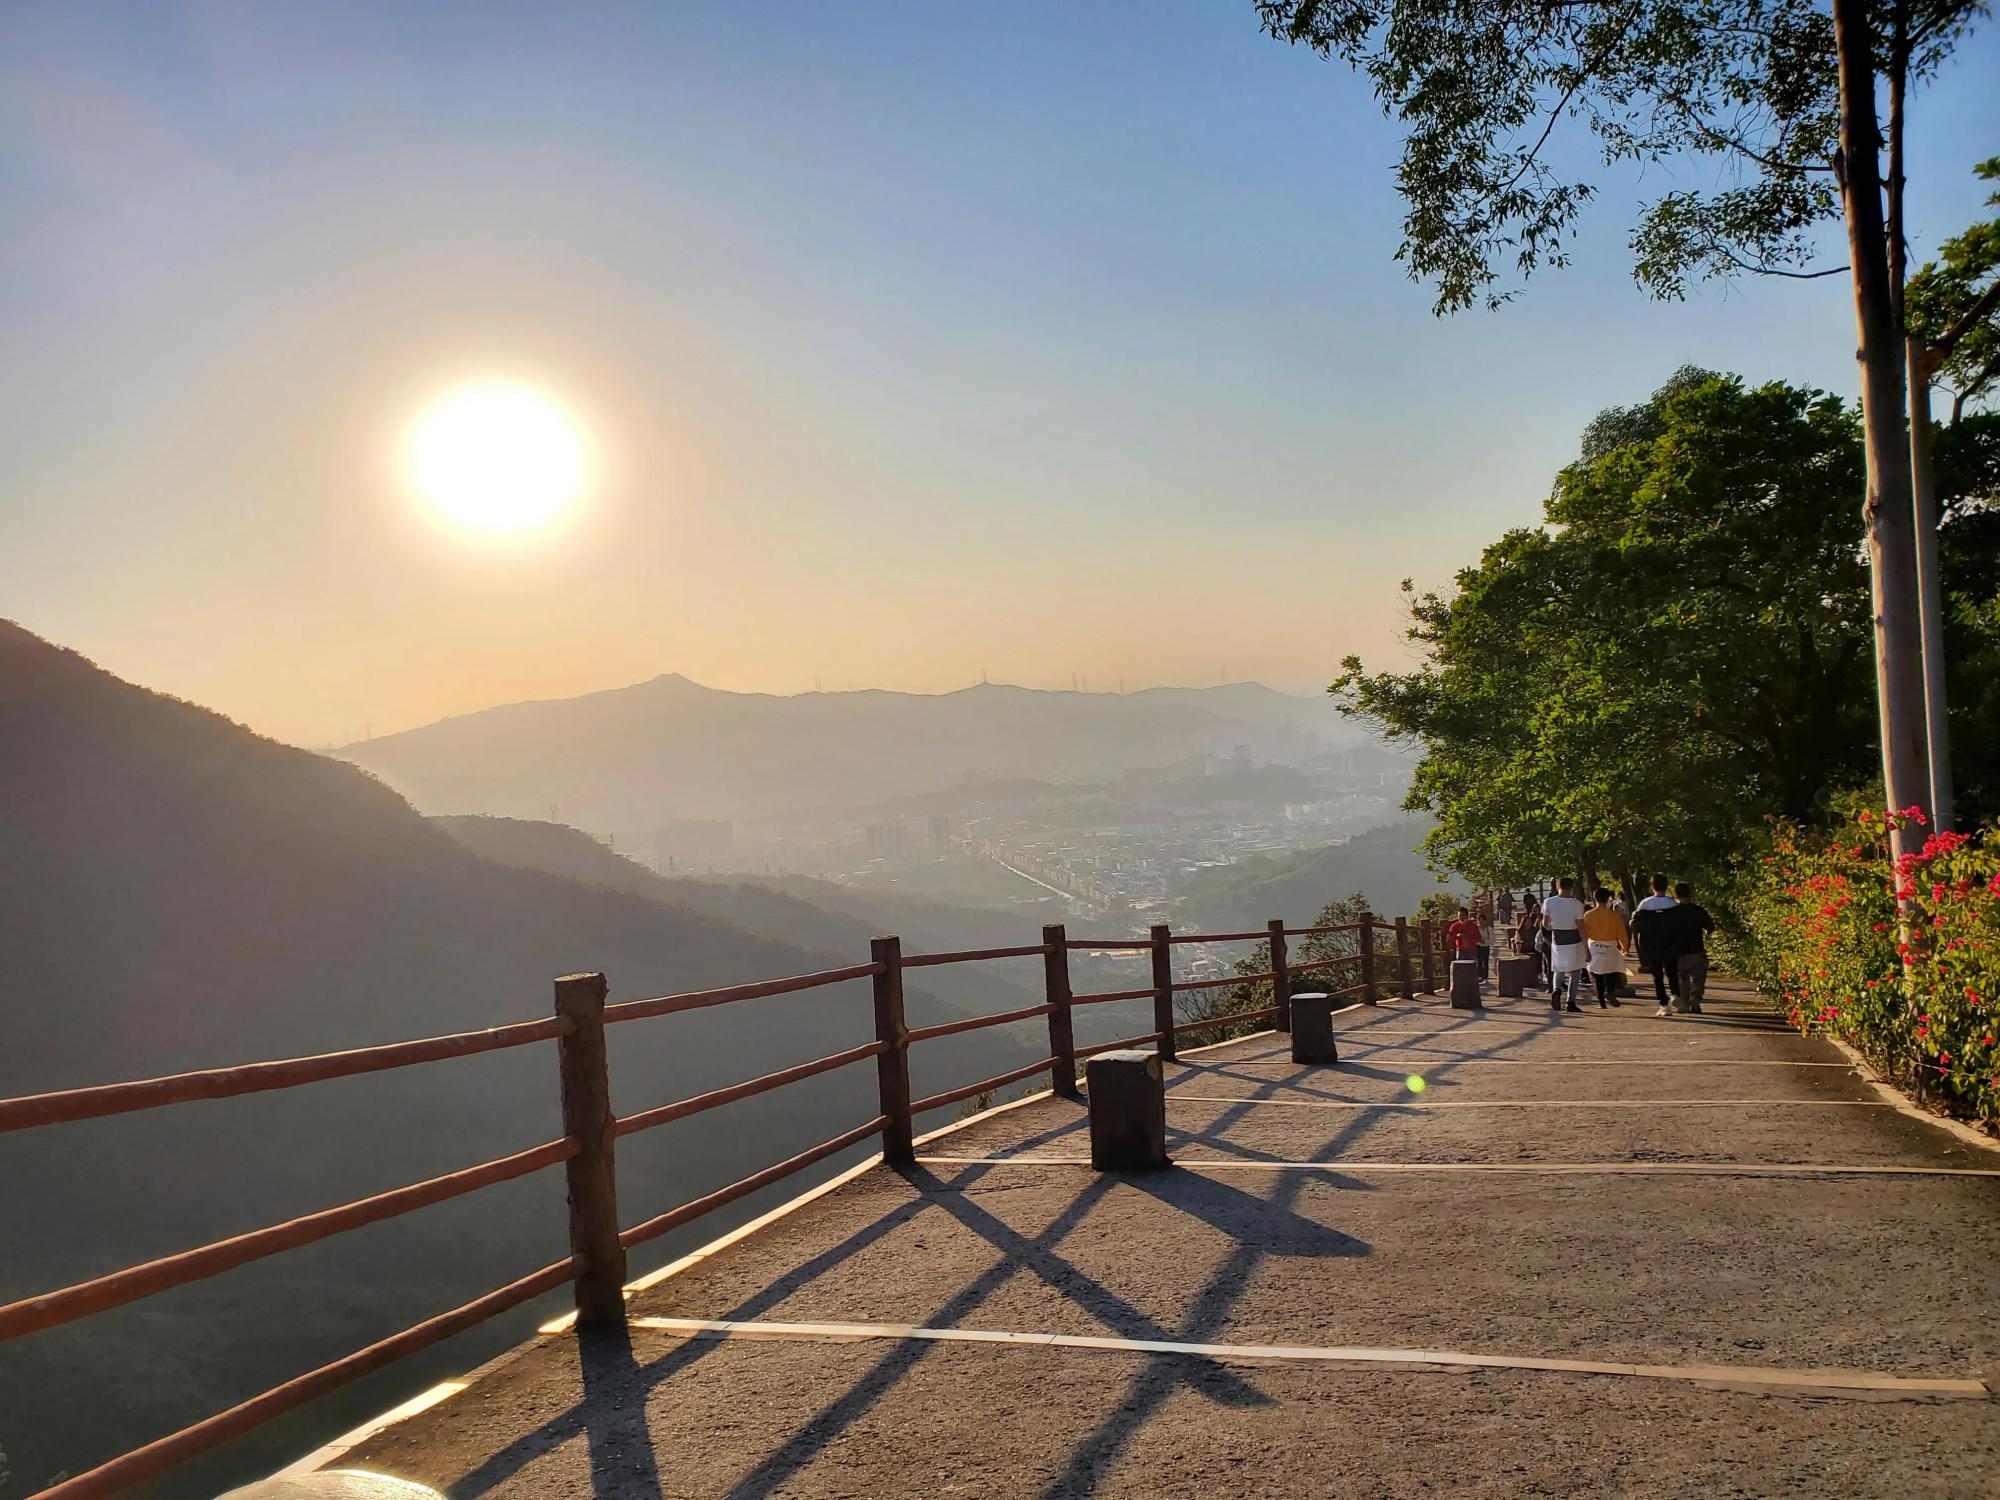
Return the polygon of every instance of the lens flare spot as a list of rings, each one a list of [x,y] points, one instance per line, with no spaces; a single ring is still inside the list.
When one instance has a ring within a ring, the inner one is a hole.
[[[1406,1076],[1406,1086],[1409,1091],[1415,1094],[1421,1094],[1427,1087],[1426,1081],[1422,1075],[1411,1074]]]

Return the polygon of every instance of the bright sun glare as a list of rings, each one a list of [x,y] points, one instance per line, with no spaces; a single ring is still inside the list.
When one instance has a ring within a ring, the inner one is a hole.
[[[524,384],[495,382],[464,386],[444,396],[422,413],[411,430],[406,453],[406,470],[412,486],[441,516],[468,532],[494,536],[527,534],[550,524],[582,496],[588,480],[589,461],[583,432],[573,419],[543,392]]]

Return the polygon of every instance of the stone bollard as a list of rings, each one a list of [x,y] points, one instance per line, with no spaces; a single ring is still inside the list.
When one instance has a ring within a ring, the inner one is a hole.
[[[1451,964],[1450,981],[1451,1005],[1453,1009],[1478,1009],[1482,1007],[1480,992],[1479,967],[1476,959],[1460,959]]]
[[[1086,1073],[1092,1168],[1101,1171],[1151,1171],[1170,1167],[1166,1151],[1163,1071],[1157,1052],[1124,1050],[1103,1053],[1087,1060]]]
[[[1498,995],[1507,998],[1518,998],[1523,996],[1526,989],[1537,978],[1537,964],[1532,955],[1503,955],[1498,958]]]
[[[1334,1064],[1339,1061],[1335,1036],[1331,1018],[1335,1002],[1328,994],[1317,992],[1292,995],[1291,1057],[1294,1062],[1310,1064]]]

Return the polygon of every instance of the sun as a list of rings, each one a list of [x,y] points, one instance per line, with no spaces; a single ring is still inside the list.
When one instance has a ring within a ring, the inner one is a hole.
[[[420,414],[409,433],[404,461],[409,482],[438,515],[465,531],[494,538],[540,532],[581,499],[589,482],[590,457],[583,429],[550,396],[528,384],[496,381],[463,386],[446,394]]]

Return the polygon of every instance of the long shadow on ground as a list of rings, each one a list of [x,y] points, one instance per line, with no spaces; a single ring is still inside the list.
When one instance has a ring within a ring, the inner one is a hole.
[[[1266,1198],[1192,1172],[1090,1177],[1044,1230],[1025,1235],[980,1207],[966,1192],[995,1169],[972,1163],[942,1178],[921,1163],[902,1172],[919,1193],[723,1313],[726,1320],[755,1320],[843,1262],[909,1223],[927,1208],[939,1208],[1003,1253],[1001,1260],[951,1295],[924,1320],[927,1327],[956,1327],[1020,1271],[1034,1276],[1120,1338],[1187,1343],[1215,1342],[1262,1259],[1272,1255],[1342,1258],[1369,1254],[1367,1243],[1302,1215],[1296,1209],[1304,1174],[1286,1175]],[[636,1362],[628,1342],[578,1342],[584,1399],[498,1452],[450,1487],[457,1500],[476,1500],[578,1435],[589,1442],[594,1495],[649,1500],[662,1494],[644,1414],[649,1393],[718,1349],[718,1341],[688,1340],[647,1365]],[[1173,1210],[1193,1215],[1234,1240],[1234,1247],[1205,1282],[1177,1326],[1165,1328],[1057,1252],[1063,1241],[1116,1184],[1132,1185]],[[1085,1494],[1167,1399],[1183,1386],[1223,1405],[1250,1408],[1270,1400],[1229,1368],[1199,1356],[1163,1355],[1148,1359],[1113,1413],[1081,1442],[1043,1493],[1047,1497]],[[897,1342],[841,1395],[823,1406],[733,1486],[734,1496],[763,1496],[784,1485],[888,1393],[935,1346],[930,1340]],[[1206,1127],[1204,1143],[1254,1160],[1254,1153],[1214,1138],[1276,1091],[1315,1094],[1302,1080],[1327,1074],[1326,1067],[1302,1067],[1276,1078],[1207,1063],[1187,1065],[1189,1073],[1230,1076],[1257,1089]],[[1425,1070],[1434,1085],[1457,1061],[1497,1056],[1548,1030],[1539,1024]],[[1361,1111],[1311,1158],[1330,1163],[1378,1122],[1376,1112]],[[1080,1134],[1087,1125],[1081,1117],[1007,1145],[1010,1154]],[[1339,1072],[1400,1081],[1405,1074],[1342,1060]],[[1442,1038],[1471,1021],[1470,1017],[1436,1027]],[[1378,1021],[1410,1018],[1385,1011]]]

